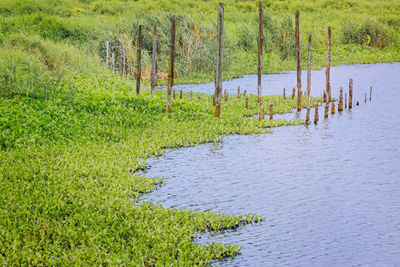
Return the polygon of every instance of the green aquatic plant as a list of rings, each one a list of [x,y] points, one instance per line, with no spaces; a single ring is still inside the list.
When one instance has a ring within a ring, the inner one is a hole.
[[[186,210],[167,209],[155,204],[138,202],[138,197],[157,188],[163,181],[158,178],[147,178],[135,172],[146,167],[145,157],[163,154],[165,148],[191,146],[206,142],[217,142],[227,134],[270,133],[272,127],[304,123],[304,121],[270,120],[261,121],[251,117],[259,112],[256,96],[250,95],[249,108],[244,108],[244,98],[230,97],[222,106],[221,119],[214,118],[211,95],[193,93],[192,102],[188,101],[188,93],[173,101],[171,114],[165,113],[165,92],[158,92],[152,96],[147,89],[136,97],[132,84],[110,75],[63,79],[58,84],[54,94],[48,98],[37,98],[23,94],[0,98],[0,176],[2,180],[0,187],[1,200],[0,223],[0,261],[1,265],[117,264],[154,265],[179,265],[208,264],[213,259],[236,255],[240,249],[235,245],[210,244],[202,245],[192,242],[199,232],[235,229],[246,224],[258,222],[262,219],[256,215],[233,216]],[[266,103],[273,102],[277,113],[289,112],[295,107],[296,101],[288,98],[285,102],[281,96],[265,96],[262,100]]]

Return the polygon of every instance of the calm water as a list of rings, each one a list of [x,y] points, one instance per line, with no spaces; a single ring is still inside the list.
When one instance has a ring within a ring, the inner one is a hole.
[[[231,214],[255,213],[266,218],[262,224],[245,226],[235,231],[203,236],[198,242],[205,243],[213,241],[238,244],[243,247],[240,255],[231,260],[217,261],[214,265],[237,266],[270,266],[274,265],[317,266],[400,266],[400,63],[386,64],[340,66],[332,69],[333,96],[338,96],[338,87],[342,86],[348,90],[348,78],[353,77],[356,100],[360,100],[360,106],[329,117],[326,121],[321,116],[319,125],[279,127],[272,134],[245,136],[234,135],[225,137],[221,143],[203,145],[169,151],[163,156],[149,159],[148,176],[165,176],[166,184],[158,190],[141,198],[161,203],[165,207],[187,208]],[[287,74],[263,76],[264,94],[280,94],[283,87],[292,88],[297,81],[294,71]],[[256,92],[256,76],[252,75],[237,80],[224,83],[223,87],[235,92],[238,84],[252,94]],[[313,72],[313,95],[320,95],[325,82],[323,70]],[[373,85],[373,100],[364,104],[364,93]],[[212,93],[206,86],[192,86],[190,90]],[[305,117],[304,110],[301,114],[289,113],[288,118]],[[303,86],[307,83],[303,77]]]

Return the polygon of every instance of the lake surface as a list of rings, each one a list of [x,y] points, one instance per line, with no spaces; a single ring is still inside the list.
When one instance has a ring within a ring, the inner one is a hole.
[[[156,191],[141,198],[159,203],[166,207],[193,209],[231,214],[242,214],[253,213],[266,217],[264,222],[213,235],[205,234],[197,242],[204,243],[212,241],[242,245],[241,254],[232,260],[216,261],[214,265],[233,266],[271,266],[275,265],[306,266],[400,266],[400,62],[391,64],[349,65],[334,67],[331,71],[333,97],[337,97],[341,85],[348,93],[348,78],[354,78],[354,95],[361,105],[324,119],[320,109],[320,124],[281,127],[275,129],[273,134],[243,136],[233,135],[225,137],[222,142],[199,145],[195,147],[170,150],[164,155],[148,160],[149,166],[145,173],[150,177],[159,176],[165,177],[166,183]],[[263,76],[263,94],[282,94],[282,87],[291,88],[297,83],[295,71],[284,74]],[[223,83],[223,88],[232,93],[237,93],[237,85],[255,95],[257,83],[256,74]],[[325,69],[312,73],[312,95],[320,96],[325,83]],[[184,85],[185,90],[213,93],[213,83],[202,85]],[[288,118],[305,117],[305,109],[301,112],[284,115]],[[372,101],[364,102],[364,94],[369,95],[369,86],[373,86]],[[306,81],[305,71],[302,82],[305,89]]]

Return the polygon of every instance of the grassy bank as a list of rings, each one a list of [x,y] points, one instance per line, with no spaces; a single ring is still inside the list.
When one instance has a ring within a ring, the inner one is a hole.
[[[76,76],[72,70],[58,78],[42,65],[40,54],[27,54],[9,50],[1,50],[2,66],[1,78],[3,86],[0,101],[0,195],[0,265],[85,265],[89,264],[180,265],[207,264],[213,259],[235,255],[239,248],[234,245],[210,244],[206,246],[193,243],[193,239],[202,231],[216,231],[238,227],[259,221],[259,217],[253,215],[233,216],[186,210],[167,209],[155,204],[138,202],[137,197],[154,189],[162,182],[157,178],[146,178],[134,172],[146,167],[145,158],[163,153],[164,149],[217,141],[227,134],[269,133],[272,126],[303,123],[303,121],[266,120],[261,122],[250,117],[259,111],[255,96],[250,96],[250,109],[244,109],[244,98],[230,97],[228,101],[223,103],[221,119],[215,119],[210,95],[194,94],[192,102],[188,102],[188,95],[173,101],[171,114],[165,114],[165,93],[151,95],[146,90],[137,97],[134,93],[134,85],[110,74],[101,74],[102,65],[82,54],[77,59],[83,65],[91,65],[95,74]],[[288,112],[296,106],[296,100],[288,99],[284,102],[281,96],[263,97],[265,103],[273,102],[277,112]],[[51,54],[51,44],[37,41],[36,45]],[[65,46],[64,62],[72,62],[68,50]],[[67,65],[58,66],[67,69]]]
[[[122,50],[126,51],[128,60],[126,72],[133,74],[136,60],[136,38],[138,26],[143,25],[143,43],[142,68],[144,73],[150,70],[153,24],[158,26],[158,67],[164,74],[168,72],[170,17],[175,14],[177,20],[176,67],[175,71],[178,83],[208,81],[213,79],[213,67],[216,50],[215,34],[218,0],[201,1],[189,0],[184,1],[156,0],[151,1],[143,0],[133,1],[111,0],[74,0],[70,1],[24,0],[20,1],[2,0],[0,4],[0,44],[8,43],[17,32],[27,36],[35,36],[54,42],[66,44],[81,52],[86,51],[86,45],[90,46],[90,53],[105,60],[105,40],[110,42],[111,52],[115,53],[117,70],[122,71]],[[333,46],[332,65],[342,64],[388,62],[400,60],[400,6],[397,0],[382,1],[350,0],[289,1],[269,0],[264,2],[264,36],[263,73],[274,73],[295,68],[294,12],[299,9],[301,16],[301,43],[303,67],[306,67],[307,44],[308,34],[313,34],[313,47],[316,52],[313,59],[313,68],[319,68],[325,65],[325,52],[327,27],[331,25]],[[257,56],[258,1],[253,0],[243,1],[226,0],[225,5],[225,29],[224,68],[227,79],[251,73],[256,73]],[[353,46],[358,47],[355,52]]]

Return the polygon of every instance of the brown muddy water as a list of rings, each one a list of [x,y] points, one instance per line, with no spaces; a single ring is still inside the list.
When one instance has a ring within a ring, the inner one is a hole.
[[[254,213],[265,217],[265,221],[260,224],[242,227],[234,231],[203,235],[195,242],[204,243],[212,242],[233,243],[242,246],[241,254],[232,259],[213,262],[218,266],[400,266],[400,63],[366,65],[345,65],[332,68],[331,73],[333,97],[338,97],[340,85],[348,93],[348,78],[354,78],[354,99],[360,101],[360,105],[325,119],[320,109],[320,124],[281,127],[275,129],[273,134],[243,136],[233,135],[225,137],[221,143],[212,143],[168,151],[162,156],[149,159],[146,175],[164,177],[165,184],[154,192],[140,198],[159,203],[166,207],[192,209],[230,214],[241,214]],[[263,76],[263,94],[281,94],[284,86],[288,95],[296,82],[296,72]],[[238,84],[249,93],[256,93],[257,75],[250,75],[242,78],[224,82],[222,87],[232,94],[236,93]],[[312,72],[312,95],[320,96],[325,83],[325,69]],[[214,88],[212,84],[175,86],[177,90],[204,92],[212,94]],[[305,118],[305,110],[284,115],[288,119]],[[372,101],[368,101],[370,86],[373,86]],[[306,84],[306,75],[303,71],[303,84]],[[367,92],[367,103],[363,102]]]

